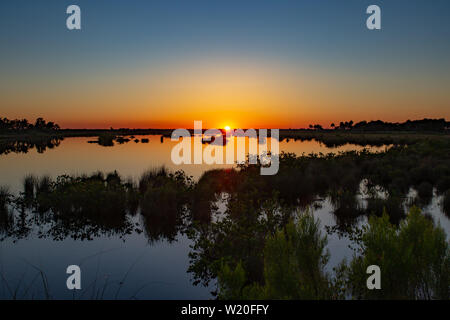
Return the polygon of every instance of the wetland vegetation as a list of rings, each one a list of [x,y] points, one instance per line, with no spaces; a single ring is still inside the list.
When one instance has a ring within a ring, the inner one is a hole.
[[[419,139],[413,143],[394,143],[385,152],[351,151],[325,155],[320,154],[298,155],[284,152],[280,156],[280,170],[276,176],[261,176],[258,165],[247,163],[234,168],[208,170],[196,181],[182,171],[172,172],[164,168],[147,171],[137,181],[123,178],[116,172],[81,175],[61,175],[54,179],[47,176],[25,176],[21,194],[13,194],[3,187],[0,191],[0,235],[2,239],[23,240],[36,231],[39,238],[89,240],[106,235],[118,235],[124,242],[131,233],[144,233],[150,243],[161,241],[175,242],[178,234],[185,234],[192,242],[188,272],[194,285],[214,286],[213,295],[219,298],[318,299],[360,298],[365,299],[449,299],[449,242],[445,231],[420,209],[426,207],[434,197],[440,198],[440,209],[449,216],[450,172],[450,140],[444,134]],[[324,199],[329,199],[337,225],[326,229],[328,235],[337,234],[351,238],[355,256],[330,270],[328,266],[327,237],[321,230],[320,223],[311,212],[322,205]],[[368,291],[365,287],[365,267],[371,264],[381,265],[384,271],[381,291]]]

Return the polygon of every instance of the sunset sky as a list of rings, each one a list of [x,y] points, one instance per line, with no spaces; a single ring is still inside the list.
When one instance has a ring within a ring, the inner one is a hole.
[[[0,117],[34,119],[40,116],[58,123],[64,128],[180,128],[192,128],[194,120],[202,120],[205,127],[301,128],[316,122],[328,127],[331,122],[369,120],[404,121],[408,119],[435,118],[450,118],[450,0],[401,0],[389,1],[371,0],[319,1],[307,0],[285,1],[227,0],[137,1],[75,0],[27,1],[0,1]],[[367,5],[378,4],[382,10],[382,31],[370,31],[365,27]],[[80,5],[82,14],[82,31],[69,31],[66,27],[66,7],[71,4]]]

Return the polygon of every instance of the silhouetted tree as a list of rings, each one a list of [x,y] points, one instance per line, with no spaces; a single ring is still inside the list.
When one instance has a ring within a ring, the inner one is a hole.
[[[29,130],[46,131],[55,131],[60,129],[59,125],[51,121],[47,123],[44,119],[40,117],[36,119],[34,124],[30,123],[27,119],[17,119],[11,120],[5,117],[0,119],[0,132],[12,132],[16,133],[24,132]]]

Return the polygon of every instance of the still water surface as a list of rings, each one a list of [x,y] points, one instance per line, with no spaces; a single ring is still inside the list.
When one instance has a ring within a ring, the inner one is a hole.
[[[0,298],[11,298],[11,291],[19,288],[17,297],[46,298],[47,293],[52,298],[63,299],[82,298],[86,299],[101,298],[142,299],[205,299],[212,298],[210,291],[214,289],[213,284],[208,288],[193,285],[187,271],[189,264],[188,254],[191,241],[180,233],[174,241],[162,240],[154,242],[149,241],[144,232],[133,232],[123,238],[113,235],[103,235],[89,241],[75,240],[68,238],[57,241],[50,238],[40,238],[33,234],[26,238],[17,240],[7,238],[0,243],[0,271],[1,275]],[[93,138],[66,138],[56,147],[39,154],[34,148],[25,153],[12,153],[0,155],[0,185],[7,185],[11,191],[16,193],[22,190],[22,182],[25,175],[32,174],[36,176],[49,175],[54,178],[63,174],[75,174],[92,173],[96,171],[109,172],[116,170],[122,177],[131,177],[136,181],[141,174],[148,169],[158,167],[163,165],[172,170],[183,170],[197,180],[204,171],[216,168],[232,167],[234,165],[174,165],[171,160],[171,150],[176,143],[159,136],[138,136],[139,139],[148,138],[148,143],[136,143],[132,141],[110,147],[104,147],[89,142]],[[280,141],[280,151],[296,153],[297,155],[313,153],[325,153],[363,149],[363,147],[349,144],[336,148],[329,148],[316,141],[290,141]],[[327,237],[329,241],[328,248],[331,253],[330,268],[340,262],[343,257],[351,257],[352,251],[348,248],[349,240],[333,234]],[[80,265],[82,272],[82,290],[75,293],[66,289],[66,267],[72,264]],[[312,209],[314,213],[321,221],[322,227],[335,225],[331,204],[325,198],[319,208]],[[425,210],[450,233],[450,221],[439,209],[439,199],[435,197]],[[370,147],[373,152],[384,151],[385,147]],[[44,290],[42,273],[48,284],[48,289]],[[139,216],[133,218],[135,223],[140,224]],[[364,217],[359,223],[365,223]]]

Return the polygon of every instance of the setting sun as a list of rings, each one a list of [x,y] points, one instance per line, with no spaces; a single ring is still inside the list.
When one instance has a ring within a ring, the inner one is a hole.
[[[230,129],[230,126],[225,126],[225,128],[223,128],[227,131],[230,131],[231,127]]]

